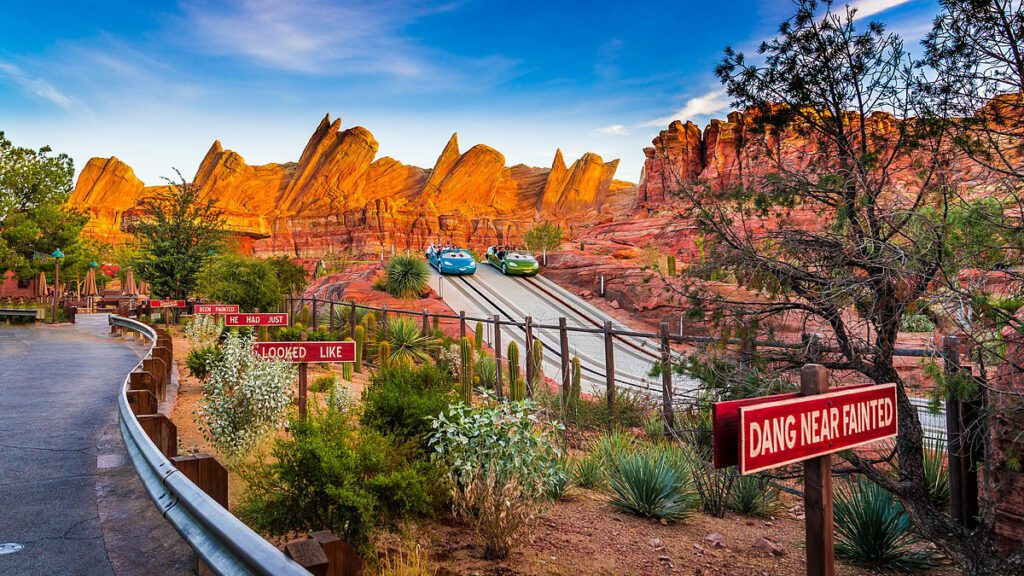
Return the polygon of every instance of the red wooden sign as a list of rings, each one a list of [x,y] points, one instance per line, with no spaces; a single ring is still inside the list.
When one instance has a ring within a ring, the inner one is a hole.
[[[894,436],[898,433],[895,383],[838,390],[820,395],[783,398],[739,408],[740,455],[739,464],[741,474],[748,474],[838,452]]]
[[[186,308],[186,300],[149,300],[149,306],[152,308]]]
[[[230,313],[225,315],[225,325],[230,327],[239,326],[286,326],[288,323],[288,313]]]
[[[239,311],[239,306],[236,304],[196,304],[194,307],[194,314],[237,314]]]
[[[303,363],[354,362],[356,350],[354,341],[322,341],[320,342],[258,342],[253,345],[254,352],[263,358],[285,360],[290,362]]]
[[[755,405],[802,397],[799,392],[789,393],[719,402],[712,404],[713,430],[713,463],[716,468],[724,468],[739,464],[739,444],[740,408]],[[844,391],[869,386],[867,383],[842,387]]]

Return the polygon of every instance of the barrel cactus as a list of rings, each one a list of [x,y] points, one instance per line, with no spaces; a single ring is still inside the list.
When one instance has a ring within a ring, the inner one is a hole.
[[[474,350],[472,342],[468,337],[463,337],[460,341],[460,369],[459,373],[461,388],[462,399],[466,404],[470,404],[472,399],[474,368]]]
[[[364,326],[359,325],[354,328],[354,337],[356,352],[354,367],[355,372],[362,373],[362,365],[364,354],[366,330]]]

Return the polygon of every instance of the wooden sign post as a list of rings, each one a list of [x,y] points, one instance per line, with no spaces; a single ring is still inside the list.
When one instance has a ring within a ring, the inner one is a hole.
[[[804,463],[804,489],[806,524],[807,571],[808,576],[832,576],[834,572],[834,536],[832,496],[831,454],[896,436],[898,432],[896,384],[847,386],[829,392],[826,369],[822,365],[811,364],[803,367],[801,374],[801,392],[717,403],[713,407],[714,465],[719,468],[736,465],[744,475],[799,462]]]
[[[298,364],[299,410],[300,416],[304,417],[307,412],[307,367],[309,363],[337,363],[354,362],[356,355],[355,341],[337,341],[315,342],[302,341],[300,342],[257,342],[253,344],[253,351],[258,355],[266,359],[281,360]]]
[[[151,309],[162,309],[161,313],[164,319],[165,326],[170,324],[170,320],[168,312],[171,310],[185,308],[187,304],[185,300],[181,299],[157,300],[150,299],[148,304]]]

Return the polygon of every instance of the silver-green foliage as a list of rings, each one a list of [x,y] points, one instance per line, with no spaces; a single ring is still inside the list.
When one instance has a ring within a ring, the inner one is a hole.
[[[197,315],[185,326],[184,331],[185,336],[193,348],[207,348],[217,343],[222,331],[222,326],[217,316],[210,314]]]
[[[233,460],[249,452],[284,422],[287,408],[291,401],[291,387],[295,374],[295,368],[288,362],[265,360],[252,352],[253,337],[229,333],[223,342],[222,355],[212,366],[203,388],[204,393],[196,417],[200,430],[222,455]]]
[[[625,512],[643,517],[662,519],[677,519],[689,516],[699,505],[700,499],[693,488],[689,472],[682,459],[677,457],[673,447],[666,448],[652,447],[634,451],[621,455],[609,482],[612,493],[611,504]]]

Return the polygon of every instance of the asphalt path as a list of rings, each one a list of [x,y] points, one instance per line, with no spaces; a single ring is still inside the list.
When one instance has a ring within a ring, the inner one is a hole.
[[[105,315],[80,315],[75,326],[0,326],[0,545],[13,542],[24,547],[18,552],[0,555],[0,575],[93,575],[143,573],[146,568],[120,569],[115,553],[113,561],[107,550],[132,540],[136,555],[144,555],[153,530],[167,530],[166,524],[147,500],[123,454],[123,446],[116,432],[118,391],[125,377],[139,361],[144,348],[110,336]],[[127,520],[133,534],[112,544],[104,520],[130,509]],[[160,524],[148,527],[153,515]],[[171,573],[164,568],[152,573]]]

